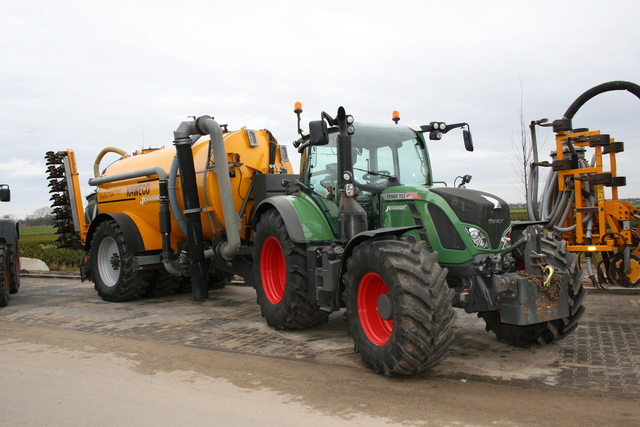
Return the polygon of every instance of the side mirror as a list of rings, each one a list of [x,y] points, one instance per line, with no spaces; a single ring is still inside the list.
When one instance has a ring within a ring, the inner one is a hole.
[[[319,145],[326,145],[329,143],[327,123],[323,120],[318,120],[316,121],[309,121],[309,127],[310,135],[309,144],[310,146]]]
[[[465,149],[468,151],[474,151],[474,148],[472,139],[470,131],[464,128],[463,133],[463,137]]]
[[[5,202],[9,202],[10,200],[10,189],[8,185],[4,184],[0,184],[0,201]]]

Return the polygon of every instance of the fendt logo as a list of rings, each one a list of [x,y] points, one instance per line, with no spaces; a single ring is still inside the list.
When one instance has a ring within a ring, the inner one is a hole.
[[[138,184],[130,186],[127,186],[127,197],[146,195],[150,193],[150,184],[146,183],[147,184]]]
[[[401,211],[406,209],[407,205],[394,205],[390,206],[387,206],[386,211],[384,212],[395,211]]]

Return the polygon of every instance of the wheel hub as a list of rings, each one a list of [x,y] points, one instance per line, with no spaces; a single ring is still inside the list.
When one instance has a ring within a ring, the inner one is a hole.
[[[381,294],[378,298],[378,312],[380,316],[383,320],[388,321],[393,319],[394,311],[393,302],[389,293]]]

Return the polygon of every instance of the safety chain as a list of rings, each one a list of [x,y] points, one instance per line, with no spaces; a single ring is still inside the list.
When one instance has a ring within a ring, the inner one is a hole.
[[[560,298],[561,290],[561,278],[557,275],[554,274],[554,269],[551,265],[543,266],[540,262],[536,263],[541,270],[542,275],[540,276],[534,275],[524,270],[518,270],[517,274],[523,277],[525,277],[533,281],[541,290],[545,292],[548,298],[552,301],[556,301]],[[546,277],[542,276],[546,273]]]

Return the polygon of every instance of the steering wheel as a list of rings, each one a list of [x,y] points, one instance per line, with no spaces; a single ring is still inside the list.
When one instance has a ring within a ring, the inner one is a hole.
[[[391,175],[390,171],[382,170],[374,172],[368,172],[363,175],[362,178],[367,181],[372,182],[372,181],[382,179],[380,178],[386,179],[391,176]]]

